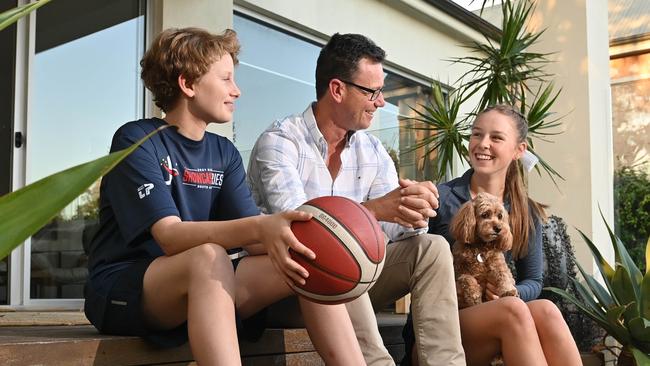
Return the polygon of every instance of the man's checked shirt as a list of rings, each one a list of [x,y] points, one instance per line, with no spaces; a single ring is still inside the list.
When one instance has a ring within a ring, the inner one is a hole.
[[[334,181],[325,162],[328,147],[326,141],[317,126],[312,107],[310,105],[302,114],[290,116],[274,122],[258,139],[252,151],[248,169],[247,179],[255,201],[262,212],[273,213],[296,208],[309,199],[325,196],[342,196],[360,202],[380,197],[398,187],[398,178],[393,161],[377,138],[363,131],[350,133],[346,145],[341,154],[341,167]],[[388,237],[394,242],[426,231],[426,229],[410,229],[394,223],[381,222],[382,228]]]

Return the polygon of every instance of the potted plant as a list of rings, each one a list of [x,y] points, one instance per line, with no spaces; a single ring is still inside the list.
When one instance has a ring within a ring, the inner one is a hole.
[[[619,237],[615,235],[603,217],[610,236],[610,242],[615,252],[615,262],[613,266],[605,260],[603,256],[591,240],[580,230],[581,235],[591,250],[602,278],[602,283],[588,273],[576,262],[585,282],[581,283],[572,278],[573,283],[578,291],[578,297],[568,293],[564,290],[548,286],[545,290],[555,293],[574,304],[583,313],[600,325],[612,337],[622,346],[618,356],[618,366],[633,365],[641,366],[650,365],[650,270],[650,238],[646,246],[646,273],[642,273],[632,259]]]

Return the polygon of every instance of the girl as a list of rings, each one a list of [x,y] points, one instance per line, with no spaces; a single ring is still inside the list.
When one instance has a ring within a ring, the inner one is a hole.
[[[528,125],[523,115],[509,105],[497,105],[488,108],[478,114],[472,128],[469,144],[469,157],[472,168],[461,177],[438,186],[440,207],[437,216],[430,220],[428,232],[444,236],[451,245],[454,241],[449,232],[450,221],[461,205],[482,192],[487,192],[501,199],[510,213],[510,223],[514,239],[512,250],[507,254],[515,260],[517,272],[519,298],[515,297],[500,298],[493,293],[494,287],[488,283],[486,293],[489,301],[459,311],[462,340],[468,365],[488,365],[496,355],[501,354],[506,365],[581,365],[581,360],[574,340],[558,308],[549,300],[536,300],[542,289],[542,250],[541,223],[546,217],[543,207],[528,197],[516,161],[526,153]]]

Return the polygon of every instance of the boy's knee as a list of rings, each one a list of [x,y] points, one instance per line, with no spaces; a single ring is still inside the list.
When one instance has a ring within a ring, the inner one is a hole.
[[[210,271],[215,268],[231,268],[230,259],[225,249],[217,244],[206,243],[193,248],[188,251],[190,264],[189,265],[190,271],[196,273],[202,273],[206,271]]]

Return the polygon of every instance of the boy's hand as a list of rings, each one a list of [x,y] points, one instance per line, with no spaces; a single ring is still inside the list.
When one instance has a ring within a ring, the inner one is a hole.
[[[309,275],[306,269],[293,260],[289,253],[289,248],[296,252],[310,259],[315,259],[315,253],[297,240],[290,227],[292,221],[306,221],[312,218],[311,214],[299,211],[288,211],[284,212],[260,217],[261,227],[260,241],[263,243],[274,266],[284,279],[287,284],[304,285],[306,279]]]

